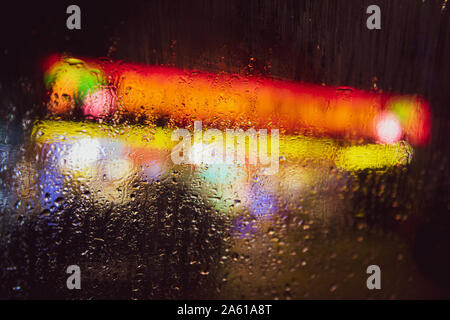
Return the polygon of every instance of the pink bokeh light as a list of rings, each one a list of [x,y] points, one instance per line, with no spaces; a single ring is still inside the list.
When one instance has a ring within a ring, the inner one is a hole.
[[[110,114],[114,111],[114,108],[116,100],[114,94],[110,89],[106,88],[107,89],[101,89],[94,92],[88,94],[85,99],[82,107],[84,115],[88,117],[99,118],[106,116]]]

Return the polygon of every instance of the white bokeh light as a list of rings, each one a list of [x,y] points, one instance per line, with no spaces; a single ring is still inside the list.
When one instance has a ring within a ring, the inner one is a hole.
[[[401,125],[397,118],[394,114],[390,113],[385,113],[380,117],[376,123],[376,132],[378,140],[383,143],[394,143],[400,140],[402,135],[402,130]]]
[[[79,168],[83,168],[87,167],[91,165],[99,159],[100,153],[100,145],[99,141],[95,139],[86,138],[76,142],[69,151],[67,158],[67,164],[71,167]]]

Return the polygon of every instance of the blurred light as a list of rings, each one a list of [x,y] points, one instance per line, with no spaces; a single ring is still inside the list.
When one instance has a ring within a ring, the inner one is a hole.
[[[354,138],[379,139],[378,129],[374,128],[374,121],[388,109],[401,114],[400,126],[406,140],[414,144],[427,144],[430,128],[430,115],[428,104],[418,96],[408,97],[390,94],[365,91],[352,88],[322,86],[260,77],[243,77],[237,74],[199,72],[165,67],[139,65],[91,59],[80,59],[52,56],[46,65],[45,80],[47,88],[51,90],[49,109],[53,114],[60,114],[70,109],[67,104],[73,105],[75,101],[84,102],[87,92],[93,92],[102,85],[108,85],[115,88],[118,110],[122,114],[144,116],[149,119],[169,118],[172,124],[183,128],[199,119],[207,127],[220,129],[250,126],[255,128],[278,129],[288,134],[311,133],[317,136],[327,135]],[[398,131],[390,125],[382,125],[382,138],[394,139]],[[101,106],[96,105],[93,112],[100,117],[101,112],[96,112]]]
[[[98,67],[94,62],[67,57],[62,57],[57,55],[53,55],[48,59],[44,65],[44,82],[47,89],[50,89],[50,102],[49,107],[52,112],[59,115],[63,115],[73,110],[76,104],[82,103],[88,93],[96,90],[101,85],[105,83],[102,73]]]
[[[156,160],[143,164],[143,167],[142,172],[145,177],[146,181],[151,182],[158,179],[163,173],[163,167],[161,162]]]
[[[46,121],[38,122],[32,129],[32,138],[35,142],[48,144],[64,140],[66,144],[73,140],[67,159],[78,165],[91,163],[100,157],[121,157],[124,152],[136,165],[155,160],[162,161],[164,157],[169,161],[168,155],[176,144],[171,138],[171,130],[158,128],[149,133],[148,129],[138,126],[110,127],[93,123],[80,123],[65,121]],[[393,144],[369,144],[344,147],[332,139],[299,136],[280,136],[280,155],[291,161],[308,161],[318,165],[334,166],[350,171],[371,168],[381,168],[409,164],[412,158],[413,150],[411,146],[404,141],[400,141]],[[212,165],[208,159],[209,151],[209,144],[200,144],[191,148],[192,160],[199,165]],[[218,167],[212,167],[212,172],[206,176],[211,177],[216,174],[220,176]],[[109,141],[102,150],[100,155],[100,141]],[[116,134],[127,129],[126,134]],[[118,153],[112,153],[113,150],[122,151]],[[129,146],[124,149],[118,146]]]
[[[238,178],[242,178],[243,173],[241,168],[236,165],[230,164],[222,164],[216,163],[218,164],[213,164],[209,165],[206,169],[201,171],[201,176],[205,178],[206,181],[215,184],[220,184],[224,185],[233,183],[238,182]]]
[[[82,108],[83,110],[83,114],[88,117],[100,118],[108,115],[112,113],[113,107],[115,103],[115,99],[111,90],[107,89],[102,89],[94,92],[89,93],[86,97]]]
[[[58,169],[50,163],[44,169],[40,171],[39,180],[41,188],[41,192],[40,201],[42,206],[47,206],[52,205],[55,200],[63,195],[63,188],[64,176]]]
[[[251,187],[249,197],[250,202],[249,207],[250,212],[259,220],[269,217],[274,214],[277,210],[276,197],[265,189],[261,182],[255,182]]]
[[[399,121],[402,128],[402,131],[408,135],[410,141],[415,144],[425,144],[429,141],[431,124],[429,105],[415,96],[407,96],[405,97],[396,97],[389,100],[386,105],[386,109],[393,113]]]
[[[391,113],[384,113],[378,120],[376,126],[378,140],[383,143],[394,143],[400,140],[402,135],[402,131],[400,123],[396,117],[396,116]]]
[[[84,138],[74,143],[71,147],[67,156],[66,163],[75,168],[85,168],[90,166],[99,159],[100,153],[100,144],[98,140],[94,139]]]
[[[237,217],[232,221],[232,225],[231,230],[234,236],[240,238],[245,239],[250,238],[256,233],[258,229],[258,225],[253,222],[252,220],[248,220],[241,216],[238,217]]]
[[[405,143],[399,142],[400,143],[382,145],[378,144],[358,145],[349,147],[342,149],[335,161],[337,166],[348,171],[356,171],[370,168],[375,169],[382,169],[392,167],[398,165],[404,165],[410,162],[413,151],[411,147]]]

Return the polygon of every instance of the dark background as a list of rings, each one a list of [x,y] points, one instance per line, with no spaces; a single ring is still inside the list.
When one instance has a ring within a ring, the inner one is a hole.
[[[41,62],[47,55],[55,52],[94,57],[102,57],[212,71],[225,71],[246,74],[259,74],[314,83],[402,93],[417,93],[423,95],[430,103],[432,110],[432,140],[428,146],[416,151],[414,166],[425,187],[420,193],[423,197],[419,211],[423,218],[412,240],[418,263],[426,275],[450,288],[450,264],[449,171],[448,167],[450,122],[450,15],[448,6],[444,9],[444,1],[396,0],[345,1],[341,0],[298,0],[294,1],[196,1],[100,2],[60,1],[56,3],[34,2],[15,2],[1,5],[0,42],[0,118],[18,124],[26,117],[39,117],[43,115],[45,94],[42,85]],[[66,25],[66,7],[75,3],[81,7],[81,30],[67,30]],[[381,8],[381,30],[367,30],[366,25],[366,7],[374,3]]]

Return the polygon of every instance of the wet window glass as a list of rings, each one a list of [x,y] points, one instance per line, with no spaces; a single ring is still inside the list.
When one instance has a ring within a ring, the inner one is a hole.
[[[32,4],[26,12],[13,8],[5,26],[20,15],[22,24],[5,36],[0,59],[6,62],[0,80],[0,299],[383,299],[450,298],[449,257],[450,239],[448,146],[449,118],[449,13],[446,1],[408,1],[404,4],[382,2],[370,10],[362,2],[304,1],[196,2],[140,2],[130,6],[90,4],[73,8]]]

